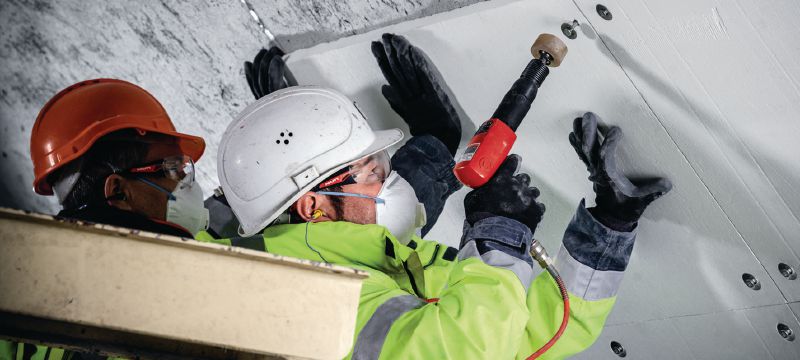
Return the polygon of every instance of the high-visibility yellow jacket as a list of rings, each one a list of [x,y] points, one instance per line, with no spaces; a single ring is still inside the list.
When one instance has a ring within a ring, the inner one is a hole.
[[[367,271],[371,275],[363,283],[353,346],[349,359],[524,359],[548,341],[558,329],[562,318],[563,306],[559,291],[550,275],[534,266],[528,254],[531,234],[527,227],[513,220],[496,217],[482,220],[471,226],[466,224],[460,251],[432,241],[415,238],[407,245],[402,245],[383,227],[376,225],[360,225],[344,222],[327,222],[274,226],[253,237],[217,240],[203,235],[199,240],[266,251],[271,253],[348,266]],[[601,331],[615,301],[617,291],[632,250],[635,234],[615,231],[597,222],[581,203],[566,232],[556,259],[556,265],[569,291],[571,308],[569,324],[561,339],[539,359],[561,359],[582,351],[592,344]]]

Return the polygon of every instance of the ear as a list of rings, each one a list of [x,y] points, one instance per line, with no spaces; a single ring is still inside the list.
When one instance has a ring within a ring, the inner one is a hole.
[[[325,198],[313,192],[308,192],[295,202],[293,209],[298,216],[304,221],[309,222],[316,222],[329,221],[331,220],[324,208],[323,210]]]
[[[104,186],[104,195],[109,205],[121,210],[132,211],[133,209],[129,201],[131,195],[130,180],[123,177],[117,174],[112,174],[106,178]]]

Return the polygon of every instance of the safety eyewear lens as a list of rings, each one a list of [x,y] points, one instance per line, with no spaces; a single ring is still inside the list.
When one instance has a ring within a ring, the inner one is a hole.
[[[193,160],[188,156],[178,156],[174,157],[165,158],[163,162],[163,170],[166,177],[178,181],[182,181],[188,179],[187,183],[194,183],[195,179],[195,168]]]
[[[349,164],[316,186],[313,190],[316,191],[334,186],[339,186],[353,184],[370,184],[383,182],[391,171],[390,159],[387,151],[385,151],[369,156],[363,158]]]
[[[361,159],[349,165],[349,173],[355,183],[364,184],[369,184],[379,182],[383,182],[388,176],[391,171],[390,157],[386,151],[382,151],[378,153]]]
[[[162,176],[179,182],[180,182],[188,179],[188,183],[192,184],[195,180],[195,169],[193,160],[189,156],[181,155],[164,158],[162,161],[153,163],[149,165],[133,168],[127,171],[131,174]]]

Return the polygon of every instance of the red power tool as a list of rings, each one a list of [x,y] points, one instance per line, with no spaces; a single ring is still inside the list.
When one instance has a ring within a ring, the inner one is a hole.
[[[519,79],[515,81],[511,88],[505,95],[491,118],[482,124],[468,144],[465,151],[454,169],[455,176],[465,185],[474,188],[482,186],[491,178],[507,156],[516,139],[516,130],[528,112],[540,86],[549,73],[548,67],[558,67],[568,51],[566,45],[553,34],[541,34],[532,45],[531,52],[534,58],[526,66]]]

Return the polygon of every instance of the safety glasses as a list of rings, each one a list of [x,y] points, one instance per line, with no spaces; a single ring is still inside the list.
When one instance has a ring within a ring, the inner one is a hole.
[[[194,182],[195,178],[195,168],[193,160],[188,156],[182,155],[180,156],[171,156],[159,161],[126,170],[124,173],[141,176],[155,176],[168,178],[180,182],[189,179],[185,182],[190,184]]]
[[[312,191],[318,192],[320,190],[334,186],[339,186],[351,184],[366,184],[379,183],[384,181],[391,171],[390,157],[386,151],[382,151],[372,155],[358,160],[349,164],[313,188]]]

